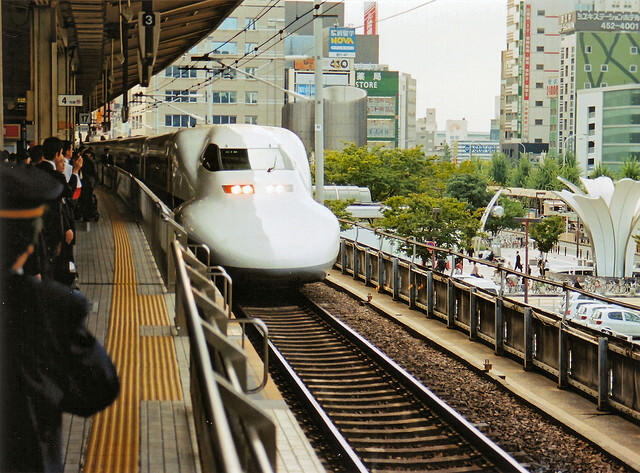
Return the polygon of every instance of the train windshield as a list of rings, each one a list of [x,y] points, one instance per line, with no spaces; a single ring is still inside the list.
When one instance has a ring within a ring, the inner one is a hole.
[[[203,156],[202,163],[204,168],[210,171],[235,170],[270,170],[293,169],[291,162],[288,157],[277,148],[254,148],[250,149],[238,148],[220,148],[215,144],[210,144],[206,149]]]

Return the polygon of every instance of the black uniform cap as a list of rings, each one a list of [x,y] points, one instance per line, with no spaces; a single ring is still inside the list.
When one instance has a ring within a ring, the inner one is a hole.
[[[0,218],[7,219],[32,219],[42,215],[47,202],[56,199],[62,192],[63,186],[47,173],[39,169],[21,166],[14,168],[0,167]]]

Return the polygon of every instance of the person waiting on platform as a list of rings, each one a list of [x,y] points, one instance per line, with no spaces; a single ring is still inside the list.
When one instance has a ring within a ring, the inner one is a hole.
[[[0,402],[0,472],[62,472],[64,468],[62,452],[61,425],[63,412],[87,417],[107,407],[119,394],[119,380],[115,369],[105,350],[85,327],[89,303],[80,293],[54,281],[37,279],[23,274],[23,265],[33,251],[33,244],[42,226],[41,219],[47,202],[55,201],[64,186],[44,171],[28,168],[0,169],[0,314]]]
[[[482,277],[479,272],[479,269],[476,263],[474,261],[473,267],[471,272],[471,276],[482,278]]]

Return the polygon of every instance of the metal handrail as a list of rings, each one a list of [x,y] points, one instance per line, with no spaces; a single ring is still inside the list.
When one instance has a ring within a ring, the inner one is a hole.
[[[245,329],[244,325],[249,324],[257,326],[262,333],[263,345],[263,379],[256,388],[248,389],[244,392],[248,394],[256,393],[262,390],[266,385],[268,381],[269,361],[269,352],[268,348],[269,342],[268,327],[261,319],[258,318],[254,319],[233,319],[229,321],[242,325],[242,346],[244,349]]]
[[[198,376],[202,382],[205,399],[205,407],[210,418],[210,428],[215,430],[217,440],[219,444],[219,460],[222,464],[225,471],[242,471],[240,460],[234,444],[232,434],[212,367],[204,332],[200,322],[195,301],[190,289],[190,285],[179,244],[175,239],[172,243],[174,257],[176,258],[176,269],[178,281],[181,288],[180,292],[183,299],[190,336],[192,343],[191,352],[194,357]]]

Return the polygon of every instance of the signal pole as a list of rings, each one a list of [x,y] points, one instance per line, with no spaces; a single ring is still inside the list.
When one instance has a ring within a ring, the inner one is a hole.
[[[323,75],[322,66],[323,44],[323,20],[320,11],[321,0],[314,0],[314,31],[315,83],[315,146],[314,150],[315,158],[315,176],[316,200],[323,205],[324,201],[324,134],[323,123],[324,119],[323,106]]]

